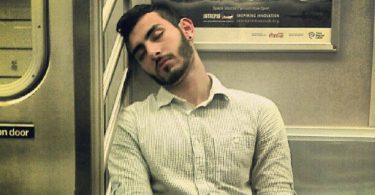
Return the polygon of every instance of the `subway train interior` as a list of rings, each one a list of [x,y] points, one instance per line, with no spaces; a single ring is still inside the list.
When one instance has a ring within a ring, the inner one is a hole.
[[[142,100],[160,88],[138,66],[131,66],[122,37],[116,30],[116,23],[123,13],[136,4],[153,2],[146,0],[0,0],[0,194],[34,195],[51,194],[71,195],[91,194],[99,195],[111,193],[111,185],[107,167],[108,157],[120,107]],[[197,30],[197,49],[208,71],[216,75],[225,86],[261,95],[274,101],[282,114],[286,127],[291,152],[295,191],[302,195],[368,195],[375,194],[375,106],[374,33],[374,0],[351,1],[329,0],[283,0],[291,4],[330,2],[329,34],[309,34],[311,38],[328,37],[328,43],[281,42],[251,43],[242,44],[235,41],[238,37]],[[288,33],[281,29],[266,34],[266,38],[280,39]],[[283,1],[257,0],[248,2],[278,3]],[[209,42],[200,41],[198,31]],[[236,17],[251,17],[247,12]],[[175,4],[190,2],[174,0]],[[226,1],[203,0],[212,3]],[[205,15],[214,19],[217,15]],[[231,20],[232,15],[223,19]],[[227,1],[238,3],[247,1]],[[287,7],[279,7],[280,12]],[[277,15],[266,15],[273,18]]]

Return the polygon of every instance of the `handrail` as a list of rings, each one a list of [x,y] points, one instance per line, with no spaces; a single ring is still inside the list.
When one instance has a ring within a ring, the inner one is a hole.
[[[123,39],[121,35],[119,34],[118,34],[115,41],[108,63],[103,75],[103,100],[106,97],[109,89],[109,86],[111,82],[113,75],[123,47]]]
[[[113,12],[114,6],[115,8],[116,0],[107,0],[104,6],[103,5],[102,24],[103,32],[104,32],[108,24],[110,17]]]
[[[111,186],[112,188],[111,182],[108,182],[108,184],[105,195],[110,195],[111,193]]]
[[[127,76],[128,69],[126,68],[123,76],[121,79],[121,85],[118,90],[113,108],[111,114],[110,119],[108,123],[108,126],[105,132],[104,143],[104,168],[105,166],[106,168],[108,159],[110,147],[115,129],[115,126],[119,112],[121,105],[121,98],[123,90],[125,85],[125,81]]]

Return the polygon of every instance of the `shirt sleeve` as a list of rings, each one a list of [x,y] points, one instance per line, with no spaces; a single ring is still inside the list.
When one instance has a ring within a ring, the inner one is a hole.
[[[291,157],[284,123],[278,109],[274,103],[270,101],[266,101],[259,110],[258,126],[256,146],[254,157],[253,168],[251,174],[251,181],[254,194],[261,195],[269,195],[273,194],[284,195],[289,195],[296,194],[293,185],[293,176],[291,164]]]
[[[112,194],[119,194],[123,195],[128,194],[138,194],[145,195],[152,194],[149,178],[149,171],[146,163],[140,151],[136,134],[136,126],[135,115],[128,109],[122,109],[118,119],[116,131],[113,140],[110,153],[109,155],[108,168],[110,176],[110,180],[112,187]]]

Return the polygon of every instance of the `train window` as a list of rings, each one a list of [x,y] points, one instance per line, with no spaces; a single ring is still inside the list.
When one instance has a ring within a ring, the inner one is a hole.
[[[45,0],[1,0],[0,3],[0,104],[23,97],[33,91],[41,80],[46,70],[46,45]]]

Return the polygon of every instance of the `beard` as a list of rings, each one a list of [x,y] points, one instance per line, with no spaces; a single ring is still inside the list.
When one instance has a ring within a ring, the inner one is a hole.
[[[184,76],[185,75],[186,75],[191,65],[191,63],[193,52],[192,46],[190,45],[188,41],[183,34],[181,30],[180,29],[181,38],[180,45],[178,51],[178,53],[181,57],[183,59],[182,66],[177,69],[173,70],[170,71],[167,78],[163,78],[160,76],[152,75],[148,75],[152,78],[160,85],[163,86],[171,86],[175,85],[181,81]],[[171,57],[175,57],[177,56],[172,56],[174,55],[170,53]]]

